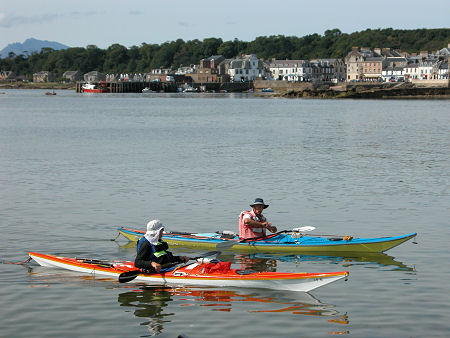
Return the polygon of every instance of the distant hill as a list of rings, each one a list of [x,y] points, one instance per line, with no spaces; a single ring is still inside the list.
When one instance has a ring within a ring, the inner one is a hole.
[[[30,55],[35,52],[39,53],[42,48],[51,48],[55,50],[58,50],[70,48],[70,47],[57,42],[50,41],[44,40],[38,40],[33,38],[29,38],[23,43],[18,43],[18,42],[10,44],[0,51],[0,57],[4,58],[8,57],[10,52],[13,52],[16,56],[21,54],[26,55]]]

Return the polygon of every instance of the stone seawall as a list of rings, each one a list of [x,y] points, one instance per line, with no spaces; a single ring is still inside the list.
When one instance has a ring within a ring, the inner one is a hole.
[[[300,90],[313,89],[313,84],[309,82],[295,82],[279,81],[259,80],[255,80],[254,79],[253,84],[255,90],[261,90],[266,88],[270,88],[274,89],[274,91],[278,92],[292,90]]]

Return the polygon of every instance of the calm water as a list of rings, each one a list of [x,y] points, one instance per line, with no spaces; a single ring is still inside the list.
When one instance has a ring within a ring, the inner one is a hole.
[[[196,231],[237,230],[237,216],[256,197],[263,197],[270,206],[264,213],[280,230],[305,225],[316,225],[315,233],[374,237],[418,232],[417,244],[409,241],[383,255],[351,258],[302,256],[248,256],[226,253],[220,258],[232,260],[236,266],[245,262],[260,270],[293,271],[351,271],[349,280],[334,283],[307,294],[273,290],[145,287],[39,267],[32,263],[26,265],[0,264],[0,337],[46,337],[77,336],[143,337],[148,336],[173,337],[182,334],[192,337],[328,337],[338,333],[359,337],[447,337],[450,330],[449,244],[450,192],[450,106],[448,100],[430,101],[415,100],[357,101],[264,99],[238,95],[85,95],[63,90],[50,97],[38,90],[2,90],[0,97],[0,261],[19,262],[26,260],[28,251],[112,259],[134,259],[135,250],[120,236],[115,243],[116,226],[125,225],[144,229],[148,220],[160,218],[169,230]],[[175,253],[195,255],[199,252],[174,249]]]

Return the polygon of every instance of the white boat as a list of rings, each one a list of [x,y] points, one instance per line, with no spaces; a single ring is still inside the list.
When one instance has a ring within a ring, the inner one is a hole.
[[[189,86],[187,87],[185,87],[183,91],[183,92],[188,93],[194,93],[198,91],[193,87]]]
[[[81,90],[83,91],[81,92],[92,93],[108,93],[109,91],[104,81],[101,81],[100,84],[96,85],[98,84],[87,83],[83,84]]]

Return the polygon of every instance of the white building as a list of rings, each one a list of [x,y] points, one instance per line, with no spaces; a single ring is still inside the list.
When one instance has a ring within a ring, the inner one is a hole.
[[[404,73],[405,79],[414,80],[419,78],[419,67],[418,63],[413,63],[406,65],[404,68]]]
[[[382,70],[382,79],[387,82],[390,81],[395,81],[404,80],[405,78],[405,68],[401,66],[398,66],[394,67],[386,67],[386,68]]]
[[[199,68],[195,65],[190,65],[192,66],[180,66],[175,73],[175,75],[180,75],[191,74],[195,73],[197,68]]]
[[[421,80],[426,80],[430,79],[433,72],[433,68],[435,61],[433,61],[429,59],[422,60],[424,61],[419,62],[418,69],[419,77],[417,77]]]
[[[442,79],[448,80],[450,78],[448,72],[448,61],[446,62],[442,62],[440,66],[439,67],[439,79],[444,80]]]
[[[283,80],[293,82],[307,82],[311,81],[312,77],[312,67],[310,62],[303,60],[277,60],[273,59],[269,64],[269,69],[272,75],[272,78],[276,80]]]
[[[257,58],[255,54],[249,55],[243,55],[242,57],[231,60],[228,71],[231,81],[239,82],[244,81],[252,81],[265,76],[265,71],[263,62]]]

